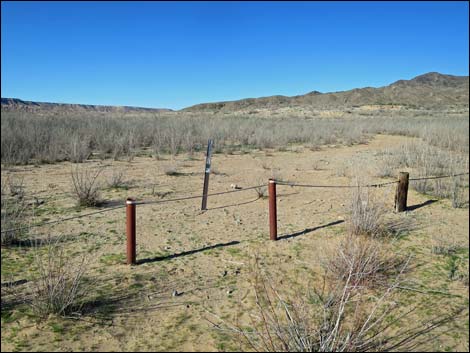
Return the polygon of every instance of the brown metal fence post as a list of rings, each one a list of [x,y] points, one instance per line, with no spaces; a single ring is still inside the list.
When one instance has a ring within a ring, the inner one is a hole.
[[[276,184],[275,180],[271,179],[269,179],[268,187],[269,201],[269,213],[270,235],[270,240],[276,241],[277,239],[277,217],[276,194]]]
[[[136,263],[136,201],[129,197],[126,201],[126,223],[127,245],[127,264],[132,265]]]
[[[395,208],[396,212],[401,212],[406,211],[407,207],[407,199],[409,180],[409,173],[405,172],[400,172],[396,191],[395,200]]]

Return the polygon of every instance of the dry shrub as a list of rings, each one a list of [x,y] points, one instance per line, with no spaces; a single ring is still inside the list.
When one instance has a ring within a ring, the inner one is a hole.
[[[269,148],[294,144],[317,146],[328,144],[346,144],[361,143],[372,134],[382,133],[421,137],[430,144],[451,150],[468,153],[468,113],[445,120],[440,116],[432,117],[414,116],[414,113],[400,112],[400,116],[375,116],[366,118],[354,115],[347,118],[334,118],[292,119],[291,113],[287,115],[273,116],[269,119],[258,116],[245,116],[234,113],[223,114],[223,119],[213,119],[220,114],[174,112],[157,114],[145,112],[139,113],[126,112],[112,113],[59,114],[53,113],[38,114],[33,112],[6,112],[2,113],[1,126],[2,136],[0,149],[2,163],[25,164],[32,160],[50,163],[68,158],[67,153],[70,149],[70,141],[77,136],[85,136],[90,139],[88,146],[92,152],[100,152],[102,157],[123,157],[132,158],[134,149],[152,147],[157,157],[162,153],[176,154],[185,151],[190,153],[198,146],[205,146],[210,136],[217,141],[217,149],[227,148]],[[83,145],[84,153],[80,159],[84,158],[88,149]]]
[[[66,153],[68,160],[75,163],[81,163],[87,160],[91,155],[91,151],[89,139],[85,139],[81,136],[74,136],[71,140],[69,149]]]
[[[259,198],[266,198],[268,197],[268,193],[267,186],[259,186],[254,189],[256,193]]]
[[[257,185],[260,185],[254,189],[259,199],[260,198],[267,198],[268,196],[268,188],[266,184],[267,182],[267,180],[260,178],[258,178],[256,182]]]
[[[358,186],[352,190],[352,195],[349,207],[349,233],[353,235],[358,235],[379,236],[387,234],[384,217],[386,213],[386,209],[383,204],[374,198],[369,188],[363,188]]]
[[[454,150],[449,151],[445,149],[433,139],[429,140],[441,147],[434,146],[421,141],[403,144],[397,148],[384,151],[380,154],[379,162],[383,165],[377,174],[379,176],[390,176],[399,169],[411,168],[411,178],[417,178],[447,176],[459,174],[468,170],[468,154],[462,153],[457,145],[452,145],[448,142],[444,143],[445,147],[453,146]],[[453,208],[458,208],[468,206],[468,176],[460,176],[451,178],[413,180],[410,181],[410,186],[420,193],[427,194],[443,198],[450,198]]]
[[[27,206],[22,199],[14,198],[9,198],[7,199],[2,196],[1,211],[1,245],[4,246],[14,244],[19,241],[26,231],[23,227],[26,227],[26,216]]]
[[[172,164],[167,164],[163,166],[163,170],[165,174],[165,175],[172,176],[177,176],[181,175],[181,171],[180,173],[178,164],[174,163],[170,163]]]
[[[100,202],[100,186],[97,180],[98,176],[101,174],[102,170],[101,168],[96,170],[85,168],[80,168],[79,165],[71,168],[71,175],[73,187],[73,191],[77,199],[79,206],[84,206],[89,207],[98,205]]]
[[[24,188],[24,179],[10,176],[8,178],[2,179],[1,190],[1,245],[4,246],[10,245],[18,242],[25,232],[27,205],[24,199],[25,195]]]
[[[126,184],[124,173],[124,170],[120,169],[113,169],[111,174],[108,176],[107,180],[107,184],[109,188],[123,188],[127,185]]]
[[[9,176],[6,180],[6,185],[2,185],[2,195],[8,195],[8,193],[11,197],[15,197],[19,199],[20,199],[24,198],[25,194],[24,178],[22,177]]]
[[[390,245],[380,240],[366,236],[356,235],[348,235],[334,250],[328,253],[322,264],[326,272],[328,279],[333,282],[344,282],[349,281],[352,286],[360,286],[369,288],[387,285],[390,279],[395,277],[398,273],[402,272],[406,266],[408,261],[403,257],[393,252]]]
[[[254,291],[256,302],[256,311],[249,315],[250,324],[248,328],[240,323],[230,324],[216,316],[222,323],[213,323],[215,327],[232,334],[242,350],[250,349],[259,352],[367,352],[405,351],[415,348],[428,341],[430,332],[449,323],[464,310],[460,308],[446,315],[426,319],[420,322],[413,319],[413,309],[405,308],[398,304],[395,292],[401,281],[401,273],[397,274],[390,283],[374,294],[369,293],[356,283],[362,283],[351,270],[345,280],[337,286],[330,286],[325,283],[320,291],[314,289],[309,295],[296,295],[293,301],[284,300],[268,276],[261,273],[259,267],[255,274]]]
[[[34,263],[37,268],[38,275],[36,279],[33,283],[33,289],[30,304],[34,312],[40,317],[46,317],[50,314],[67,315],[72,313],[79,312],[88,289],[84,277],[87,267],[87,260],[85,254],[76,260],[71,259],[65,252],[63,245],[60,242],[60,238],[43,240],[41,244],[35,244],[34,253]]]

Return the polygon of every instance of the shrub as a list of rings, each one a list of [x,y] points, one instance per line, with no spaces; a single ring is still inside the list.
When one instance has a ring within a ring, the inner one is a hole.
[[[45,244],[36,244],[34,262],[37,268],[38,274],[33,286],[33,291],[30,303],[34,312],[41,317],[45,317],[50,314],[65,315],[75,312],[78,312],[83,304],[83,300],[87,292],[87,287],[84,280],[84,276],[86,271],[86,257],[82,256],[79,260],[73,261],[65,253],[59,238],[54,240],[49,239],[45,241]]]
[[[113,169],[111,174],[108,176],[107,180],[107,184],[109,188],[122,188],[126,186],[126,183],[124,179],[124,171],[119,169]]]
[[[2,178],[1,185],[1,245],[5,246],[13,244],[19,241],[26,231],[23,227],[26,227],[26,216],[27,206],[25,202],[24,179],[10,176],[7,178]]]
[[[216,327],[231,333],[236,341],[240,343],[241,350],[247,346],[255,351],[280,352],[373,352],[406,351],[419,345],[426,334],[453,321],[465,309],[459,308],[445,315],[439,315],[411,325],[409,323],[413,316],[413,310],[401,308],[394,299],[395,290],[401,284],[401,273],[397,274],[391,282],[373,295],[365,293],[359,284],[364,280],[353,280],[354,274],[352,269],[345,280],[338,286],[323,285],[323,291],[314,290],[308,295],[296,295],[293,301],[284,300],[267,275],[261,273],[258,267],[255,273],[254,292],[257,310],[249,315],[250,324],[249,328],[238,323],[229,324],[217,317],[222,323],[213,323]]]
[[[177,164],[173,163],[174,164],[166,164],[163,168],[164,174],[170,176],[178,176],[182,174],[179,172],[179,168]]]
[[[334,251],[327,254],[327,258],[322,263],[328,277],[333,282],[339,282],[344,283],[348,280],[351,285],[356,286],[371,287],[388,285],[388,281],[402,271],[407,263],[404,258],[393,253],[389,245],[383,242],[371,237],[356,235],[349,235],[342,241],[341,241]]]
[[[12,198],[5,198],[2,194],[1,213],[1,245],[4,246],[14,244],[19,241],[26,231],[24,228],[27,224],[26,219],[26,215],[27,207],[23,200],[24,199]]]
[[[377,236],[384,235],[386,231],[384,218],[386,211],[385,207],[380,203],[378,201],[374,200],[369,189],[358,186],[352,190],[352,195],[349,207],[349,233],[353,235],[360,235]]]
[[[85,139],[81,136],[73,136],[70,142],[70,147],[68,151],[66,151],[67,157],[68,160],[75,163],[81,163],[85,161],[89,158],[91,154],[91,150],[89,144],[89,140]]]
[[[97,180],[98,177],[102,171],[102,169],[98,169],[94,171],[86,168],[82,169],[77,166],[71,168],[71,175],[73,186],[73,191],[77,199],[79,206],[86,206],[86,207],[99,205],[100,200],[100,193],[99,186]]]

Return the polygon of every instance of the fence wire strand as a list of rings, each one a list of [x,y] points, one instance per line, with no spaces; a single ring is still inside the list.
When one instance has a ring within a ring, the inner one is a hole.
[[[303,184],[299,184],[291,182],[285,181],[275,180],[276,184],[281,185],[283,185],[295,187],[316,188],[347,188],[368,187],[380,187],[393,184],[398,183],[398,181],[394,181],[383,183],[377,184],[355,185],[321,185]]]
[[[451,175],[440,176],[426,177],[414,178],[410,178],[409,181],[429,180],[434,179],[439,179],[443,178],[456,177],[464,175],[469,175],[469,172],[465,172],[467,173],[463,173]]]
[[[350,188],[365,187],[369,188],[376,187],[381,187],[398,183],[398,180],[383,183],[360,185],[324,185],[302,184],[279,180],[275,180],[276,184],[294,187],[317,188]],[[1,231],[2,234],[14,231],[18,231],[53,224],[59,223],[107,212],[126,207],[123,200],[123,205],[75,216],[27,226],[4,230]],[[163,203],[180,201],[203,198],[206,195],[195,195],[185,197],[163,200],[140,201],[135,203],[137,205],[162,204]],[[207,194],[207,197],[235,193],[265,187],[266,185],[262,184],[245,188]],[[428,180],[455,177],[469,174],[468,172],[451,175],[416,178],[410,178],[409,181]]]
[[[204,195],[196,195],[192,196],[184,197],[179,198],[163,200],[146,201],[136,202],[136,205],[159,204],[160,203],[179,201],[192,199],[196,199],[204,197]],[[262,185],[252,186],[250,187],[239,189],[227,191],[208,194],[207,193],[207,197],[212,196],[216,196],[220,195],[246,191],[256,189],[261,187],[265,187],[267,185]]]
[[[121,205],[97,211],[75,216],[56,220],[42,223],[39,223],[27,226],[9,229],[1,231],[1,234],[16,231],[24,230],[37,227],[41,227],[47,225],[64,222],[67,221],[107,212],[126,207],[125,202],[126,201],[122,201],[123,205]],[[138,205],[159,204],[163,203],[195,199],[201,198],[205,195],[195,195],[193,196],[184,197],[164,200],[144,201],[137,202],[134,204]],[[207,194],[207,196],[215,196],[237,192],[241,192],[258,188],[265,186],[266,185],[259,185],[245,188],[215,193]]]
[[[4,230],[1,231],[1,234],[14,231],[18,231],[37,227],[41,227],[47,225],[64,222],[67,221],[71,220],[85,217],[93,215],[107,212],[126,207],[126,205],[119,205],[121,206],[116,206],[114,207],[101,210],[84,214],[56,220],[42,223],[39,223],[27,226],[16,228]]]

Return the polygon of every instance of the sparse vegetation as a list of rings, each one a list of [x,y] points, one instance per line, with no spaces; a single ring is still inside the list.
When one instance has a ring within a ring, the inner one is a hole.
[[[179,170],[179,166],[175,163],[168,163],[170,164],[166,164],[163,168],[164,173],[169,176],[177,176],[181,175],[181,172]]]
[[[375,198],[369,188],[363,188],[359,186],[352,189],[352,194],[349,209],[349,232],[353,235],[365,235],[373,237],[381,236],[386,234],[387,230],[385,226],[385,219],[384,219],[386,212],[384,205]]]
[[[378,176],[391,177],[395,177],[398,169],[412,169],[412,178],[422,178],[430,176],[434,177],[454,175],[467,172],[469,163],[468,154],[450,143],[445,143],[444,146],[450,146],[454,150],[446,150],[421,141],[404,144],[395,149],[390,149],[386,151],[381,155],[382,161],[380,165]],[[422,193],[444,198],[450,198],[453,207],[458,208],[468,206],[468,187],[469,183],[468,175],[463,175],[452,178],[410,181],[410,186]],[[438,143],[429,137],[430,142]]]
[[[404,117],[378,117],[322,118],[297,119],[289,116],[266,119],[258,117],[229,115],[220,118],[204,115],[181,113],[177,115],[141,113],[132,117],[132,129],[129,120],[101,114],[73,115],[47,115],[33,116],[27,113],[2,112],[2,126],[1,157],[2,163],[15,164],[54,162],[65,160],[80,162],[91,157],[91,152],[97,153],[100,158],[133,158],[136,149],[151,148],[158,159],[164,152],[173,155],[183,152],[191,153],[202,150],[210,136],[216,138],[217,150],[232,152],[236,149],[255,148],[280,148],[293,144],[303,144],[315,149],[322,145],[341,144],[348,145],[365,142],[375,133],[394,134],[420,137],[431,145],[462,153],[468,153],[468,118],[456,116],[451,119],[429,116],[411,116],[403,110]]]
[[[347,266],[345,276],[339,285],[324,284],[322,290],[311,289],[308,294],[299,295],[292,301],[285,300],[274,286],[272,280],[257,267],[253,286],[257,310],[250,315],[250,328],[239,324],[229,324],[224,320],[220,323],[216,323],[215,327],[231,332],[237,341],[242,343],[239,348],[244,350],[248,348],[254,351],[283,352],[382,352],[407,350],[413,347],[433,331],[452,322],[464,309],[459,308],[444,317],[434,316],[422,322],[416,323],[406,328],[399,326],[410,318],[413,310],[401,308],[396,302],[395,292],[402,282],[402,272],[406,266],[404,266],[389,278],[388,284],[379,287],[375,293],[369,293],[363,284],[368,282],[370,275],[367,269]]]
[[[6,246],[12,244],[17,243],[26,232],[24,228],[27,224],[27,217],[26,215],[27,207],[23,199],[15,198],[17,197],[8,198],[2,195],[1,214],[1,245]]]
[[[97,179],[101,173],[103,169],[92,170],[87,168],[83,168],[83,169],[78,166],[73,166],[71,170],[71,176],[73,187],[73,192],[77,199],[78,205],[81,206],[90,207],[98,205],[100,202],[100,186]]]
[[[398,273],[403,272],[407,264],[407,260],[402,256],[394,252],[389,244],[381,240],[362,235],[347,235],[333,251],[328,254],[323,263],[327,277],[334,283],[344,283],[349,280],[350,285],[370,288],[378,286],[383,287],[389,285],[390,278],[394,278]]]
[[[113,169],[107,180],[107,184],[109,188],[122,188],[126,187],[125,175],[124,170],[120,169]]]
[[[5,202],[15,201],[25,206],[17,224],[46,224],[36,229],[43,234],[15,233],[9,246],[2,245],[2,342],[8,349],[57,348],[59,336],[63,350],[98,350],[100,346],[86,339],[90,328],[96,336],[109,335],[110,345],[119,343],[123,349],[173,350],[199,341],[208,324],[198,321],[206,305],[224,321],[240,320],[229,329],[236,335],[235,341],[225,330],[195,348],[234,350],[241,341],[245,350],[400,350],[410,346],[400,346],[393,335],[416,333],[420,338],[406,341],[416,349],[466,347],[465,318],[458,316],[451,331],[438,328],[468,299],[468,252],[465,241],[464,210],[451,210],[447,199],[431,205],[427,197],[410,190],[410,212],[399,214],[393,212],[394,185],[376,189],[296,189],[279,186],[279,243],[267,243],[267,204],[250,191],[209,198],[210,212],[198,213],[199,202],[188,201],[138,207],[138,259],[146,262],[128,270],[125,264],[124,210],[57,223],[47,223],[81,211],[72,202],[80,199],[75,189],[70,196],[70,177],[82,186],[84,205],[99,205],[100,181],[108,204],[122,204],[126,197],[167,199],[196,194],[202,185],[203,153],[209,136],[217,140],[216,164],[224,173],[212,168],[211,190],[241,189],[260,183],[257,196],[266,198],[268,177],[307,184],[336,184],[350,186],[350,175],[370,175],[381,162],[390,168],[380,176],[395,179],[398,171],[409,170],[411,178],[424,175],[417,166],[435,150],[442,154],[428,162],[428,173],[446,173],[448,167],[466,171],[462,149],[429,136],[442,133],[437,127],[458,126],[464,136],[467,123],[457,116],[443,122],[431,116],[406,117],[354,116],[348,119],[310,117],[300,119],[279,115],[266,119],[254,114],[249,116],[186,114],[137,114],[131,128],[128,120],[102,114],[70,117],[76,129],[70,132],[60,117],[38,116],[38,120],[56,122],[63,130],[36,130],[51,141],[65,139],[62,149],[43,149],[27,142],[35,156],[26,161],[35,163],[76,160],[70,172],[70,163],[35,166],[6,166],[2,173],[2,231],[4,228]],[[266,284],[272,308],[259,285],[257,295],[250,291],[246,256],[252,250],[262,252],[263,267],[273,271]],[[76,233],[54,243],[56,256],[63,259],[50,265],[50,269],[66,266],[61,270],[37,270],[49,268],[47,245],[30,248],[29,240],[66,230]],[[458,177],[454,188],[448,179],[425,186],[464,204],[468,177]],[[23,329],[40,316],[45,330],[29,327],[28,342],[13,331]],[[441,342],[420,323],[450,333]],[[84,252],[94,254],[85,270],[79,270]],[[373,136],[378,130],[415,137]],[[139,326],[133,333],[121,331],[117,324]],[[101,283],[83,295],[90,277]],[[442,322],[434,321],[435,307],[442,308]],[[25,175],[12,182],[12,194],[6,176]],[[21,154],[8,154],[8,148],[1,156],[21,160]],[[68,150],[78,135],[75,158]],[[91,242],[83,242],[85,236],[100,234]],[[417,127],[437,126],[424,134]],[[435,232],[443,242],[430,242]],[[236,315],[239,301],[243,303],[243,311]],[[100,161],[115,158],[132,162]],[[354,193],[351,203],[347,200],[349,190]],[[413,310],[416,303],[423,303],[423,308]],[[420,158],[411,156],[428,149]],[[451,240],[448,233],[456,233],[456,241]],[[3,299],[4,288],[8,288],[8,297]],[[355,146],[368,140],[369,146]],[[378,151],[387,147],[386,156]],[[35,196],[45,203],[36,204]],[[55,286],[59,292],[47,292]],[[131,180],[132,190],[125,188]]]
[[[1,185],[1,227],[2,231],[1,236],[1,245],[4,246],[10,245],[19,241],[22,236],[26,232],[24,228],[27,222],[27,218],[26,214],[27,210],[27,206],[25,202],[25,196],[24,179],[11,176],[7,178],[2,178]]]
[[[39,317],[44,318],[51,314],[64,315],[79,312],[87,292],[86,284],[84,277],[87,267],[86,256],[81,256],[76,262],[67,256],[60,241],[60,237],[54,239],[50,238],[43,241],[46,244],[36,244],[34,263],[37,268],[38,274],[33,286],[30,303],[33,310]]]

